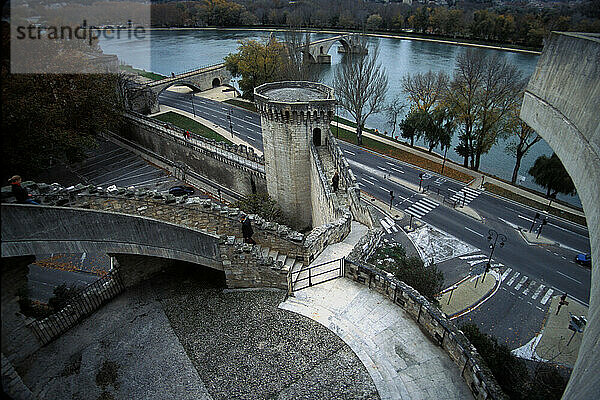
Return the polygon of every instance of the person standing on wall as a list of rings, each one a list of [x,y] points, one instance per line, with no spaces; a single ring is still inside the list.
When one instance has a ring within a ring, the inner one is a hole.
[[[336,171],[332,179],[332,184],[334,193],[335,191],[336,193],[339,187],[339,175],[337,171]]]
[[[252,239],[253,233],[253,229],[251,225],[251,221],[246,214],[241,220],[242,220],[242,234],[244,239],[244,243],[255,244],[257,243]]]
[[[22,179],[20,175],[15,175],[8,180],[11,185],[11,190],[16,199],[18,204],[29,204],[40,205],[36,202],[31,198],[31,194],[28,193],[26,189],[21,186]]]

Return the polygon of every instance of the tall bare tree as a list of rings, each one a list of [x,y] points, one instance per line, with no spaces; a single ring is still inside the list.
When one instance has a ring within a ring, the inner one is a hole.
[[[468,49],[457,57],[457,64],[455,70],[454,78],[450,85],[450,89],[447,93],[447,101],[457,118],[458,123],[461,125],[461,131],[459,135],[460,142],[456,149],[457,153],[463,157],[463,163],[464,167],[468,167],[469,159],[472,153],[474,138],[474,132],[480,107],[478,96],[484,79],[485,59],[484,52]]]
[[[407,95],[408,99],[413,103],[415,108],[428,112],[433,108],[436,108],[439,103],[443,100],[449,83],[449,78],[447,74],[443,72],[434,73],[430,70],[425,73],[419,73],[412,75],[407,75],[403,77],[401,82],[403,90]]]
[[[307,31],[303,33],[298,26],[290,25],[284,34],[284,38],[286,46],[287,60],[283,67],[284,69],[283,74],[285,79],[294,80],[314,80],[316,76],[316,68],[308,59],[308,55],[311,42],[311,33]]]
[[[523,121],[519,118],[519,112],[520,108],[516,106],[511,113],[509,119],[506,129],[502,136],[508,140],[505,149],[506,153],[511,155],[516,158],[515,165],[512,176],[511,181],[514,185],[517,179],[522,159],[526,155],[533,145],[539,142],[541,138],[538,134]]]
[[[508,124],[510,113],[519,106],[522,98],[519,94],[525,87],[525,82],[520,71],[514,65],[509,63],[498,54],[491,57],[486,57],[484,67],[484,77],[480,91],[479,102],[478,125],[475,131],[475,139],[472,151],[472,169],[479,170],[481,155],[487,153],[497,141],[498,135]]]
[[[400,98],[396,98],[390,102],[386,107],[385,111],[387,116],[387,122],[392,126],[392,130],[390,134],[393,138],[398,123],[398,119],[400,114],[405,107],[401,102]]]
[[[377,59],[379,50],[376,45],[367,55],[359,54],[350,54],[346,61],[337,72],[334,78],[334,86],[339,103],[355,120],[357,127],[357,144],[362,146],[362,133],[366,120],[371,114],[381,112],[385,107],[384,102],[388,87],[388,81],[385,69]],[[360,45],[366,47],[366,40],[362,36]]]

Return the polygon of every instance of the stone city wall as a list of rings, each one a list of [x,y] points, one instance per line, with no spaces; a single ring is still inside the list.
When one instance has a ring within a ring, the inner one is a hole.
[[[309,261],[311,261],[319,255],[327,245],[342,241],[350,231],[352,219],[352,215],[349,210],[342,206],[339,202],[338,196],[333,193],[317,151],[314,145],[310,144],[310,150],[311,172],[311,199],[313,206],[313,223],[316,227],[310,232],[306,239],[305,244],[308,250]]]
[[[348,203],[354,219],[366,226],[370,228],[374,227],[373,217],[368,207],[361,203],[360,189],[358,185],[355,177],[344,155],[331,131],[327,129],[327,145],[336,169],[340,175],[340,186],[346,188],[346,192],[348,196]]]
[[[440,310],[433,306],[415,290],[396,278],[390,273],[383,271],[372,265],[348,259],[345,265],[344,276],[364,285],[386,297],[408,313],[430,337],[444,349],[456,365],[461,369],[463,378],[468,385],[475,399],[480,400],[489,399],[508,400],[489,369],[481,357],[462,332],[455,327]],[[358,249],[354,254],[361,254],[362,250]]]
[[[189,139],[185,139],[184,130],[138,114],[125,114],[125,124],[117,135],[140,145],[151,152],[158,154],[174,163],[179,165],[234,191],[245,195],[257,192],[266,192],[266,180],[264,170],[264,158],[256,154],[251,147],[229,144],[208,139],[195,135]]]

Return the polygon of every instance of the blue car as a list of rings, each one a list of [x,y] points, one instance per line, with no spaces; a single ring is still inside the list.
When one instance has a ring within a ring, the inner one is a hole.
[[[591,267],[591,254],[581,253],[577,255],[575,259],[575,262],[583,266],[587,267]]]

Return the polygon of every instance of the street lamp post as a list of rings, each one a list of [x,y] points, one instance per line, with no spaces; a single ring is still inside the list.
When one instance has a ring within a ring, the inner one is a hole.
[[[231,116],[232,112],[231,108],[228,112],[227,117],[228,118],[230,131],[232,138],[234,137],[232,122]]]
[[[545,218],[541,221],[540,227],[539,225],[537,236],[536,238],[539,238],[540,235],[542,230],[543,226],[547,224],[547,217],[543,217]]]
[[[490,229],[488,233],[488,237],[487,238],[490,243],[490,253],[488,261],[483,275],[482,282],[484,281],[485,277],[491,266],[492,257],[499,238],[500,240],[499,244],[502,248],[507,240],[507,237],[502,234],[498,234],[494,229]]]
[[[193,99],[194,97],[193,91],[190,95],[190,97],[193,113],[194,117],[196,116],[195,113],[195,108]]]
[[[419,179],[420,177],[419,186],[419,192],[421,191],[423,179],[423,173],[419,173]]]
[[[530,234],[531,233],[535,224],[535,222],[539,217],[540,219],[540,213],[536,212],[536,213],[532,222],[532,224],[529,230]]]

